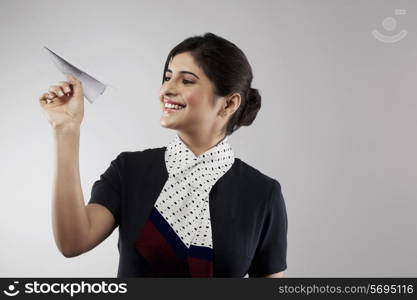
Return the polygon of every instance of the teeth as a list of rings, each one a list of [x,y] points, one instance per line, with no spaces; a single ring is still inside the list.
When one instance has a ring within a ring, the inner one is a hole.
[[[168,103],[165,103],[165,107],[167,108],[176,109],[180,110],[178,109],[182,109],[185,107],[181,106]]]

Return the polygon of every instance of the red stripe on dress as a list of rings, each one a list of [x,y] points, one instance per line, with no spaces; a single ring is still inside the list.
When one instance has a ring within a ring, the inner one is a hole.
[[[148,261],[151,266],[152,270],[151,276],[160,277],[190,277],[187,262],[184,260],[180,260],[169,243],[167,241],[153,224],[150,220],[148,220],[141,231],[137,240],[135,243],[135,247],[144,258]]]
[[[188,256],[187,259],[189,267],[191,277],[213,277],[213,265],[212,261],[205,260]]]

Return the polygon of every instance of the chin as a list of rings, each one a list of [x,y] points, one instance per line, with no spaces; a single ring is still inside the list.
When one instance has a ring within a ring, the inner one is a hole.
[[[167,120],[163,120],[161,117],[160,123],[161,127],[169,129],[176,129],[175,126],[171,125],[173,124],[168,124],[170,123],[165,121]]]
[[[160,123],[161,127],[168,128],[170,127],[168,126],[170,125],[166,124],[166,122],[161,120]]]

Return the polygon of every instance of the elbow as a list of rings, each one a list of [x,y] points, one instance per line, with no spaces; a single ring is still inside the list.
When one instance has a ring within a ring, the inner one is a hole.
[[[284,275],[283,271],[280,272],[271,274],[264,276],[266,278],[283,278],[284,276]]]
[[[82,254],[84,252],[77,249],[76,249],[68,247],[58,246],[58,248],[60,252],[64,257],[69,258],[76,257]]]
[[[78,239],[74,241],[74,240],[67,239],[65,240],[55,238],[55,243],[59,251],[64,257],[69,258],[76,257],[84,253],[85,251],[85,247],[83,243]]]
[[[62,251],[61,250],[61,254],[66,258],[70,258],[75,257],[80,255],[81,253],[76,252]]]
[[[82,253],[78,251],[64,250],[60,250],[60,252],[64,257],[69,258],[76,257],[82,254]]]

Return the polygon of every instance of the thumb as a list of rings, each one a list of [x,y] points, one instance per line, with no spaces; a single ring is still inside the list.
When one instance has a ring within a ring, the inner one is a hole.
[[[81,81],[76,78],[75,76],[70,73],[66,75],[69,81],[72,85],[74,90],[74,96],[77,96],[81,94],[82,92],[82,85]]]

